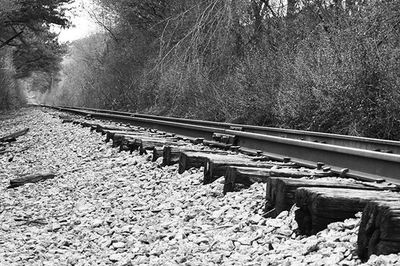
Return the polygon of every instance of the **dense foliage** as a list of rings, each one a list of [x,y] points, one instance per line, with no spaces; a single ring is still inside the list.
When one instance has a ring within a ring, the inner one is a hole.
[[[289,0],[285,3],[271,0],[201,0],[97,0],[100,7],[93,16],[106,31],[74,43],[68,60],[64,61],[64,80],[56,93],[62,104],[80,105],[137,111],[213,120],[279,126],[365,136],[400,139],[400,55],[399,51],[400,5],[398,1],[361,1]]]
[[[8,109],[19,105],[24,99],[22,91],[22,87],[36,85],[35,88],[44,91],[50,88],[52,77],[57,75],[62,57],[65,52],[65,48],[58,43],[56,34],[52,31],[51,27],[56,26],[64,28],[70,26],[65,14],[65,5],[73,0],[0,0],[0,109]]]

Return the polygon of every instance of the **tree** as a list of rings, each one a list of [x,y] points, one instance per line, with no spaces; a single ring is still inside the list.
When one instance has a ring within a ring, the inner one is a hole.
[[[57,35],[50,30],[55,26],[64,28],[70,25],[65,13],[66,9],[66,5],[74,0],[0,0],[0,108],[10,108],[23,101],[23,96],[21,82],[17,82],[17,80],[25,79],[24,84],[28,83],[40,90],[50,87],[48,85],[59,70],[59,65],[66,50],[64,46],[60,45],[57,40]]]
[[[57,41],[57,35],[51,32],[50,27],[54,25],[64,28],[69,26],[69,22],[66,17],[65,12],[66,10],[65,5],[72,2],[72,0],[22,0],[18,1],[8,0],[1,0],[0,4],[6,7],[0,14],[0,32],[2,37],[0,39],[0,49],[8,46],[13,48],[15,61],[17,72],[17,78],[21,78],[29,76],[32,71],[57,72],[57,64],[61,61],[61,56],[65,50]]]

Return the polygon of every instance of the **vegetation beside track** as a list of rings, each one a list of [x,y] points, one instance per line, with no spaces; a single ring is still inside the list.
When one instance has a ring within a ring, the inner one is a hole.
[[[398,52],[400,5],[398,1],[288,1],[288,6],[281,6],[275,1],[222,1],[218,0],[194,1],[181,0],[167,1],[98,0],[100,13],[96,18],[104,26],[105,32],[76,42],[71,46],[69,59],[64,66],[63,72],[66,78],[58,90],[53,91],[57,104],[104,108],[211,120],[274,126],[380,138],[399,139],[400,133],[399,61]]]

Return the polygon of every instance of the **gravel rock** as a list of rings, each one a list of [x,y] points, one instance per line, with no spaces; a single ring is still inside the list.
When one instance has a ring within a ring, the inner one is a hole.
[[[117,249],[122,248],[126,247],[125,246],[125,243],[121,242],[117,242],[112,244],[113,248]]]
[[[109,256],[110,261],[114,262],[121,261],[123,258],[124,257],[120,254],[113,254]]]

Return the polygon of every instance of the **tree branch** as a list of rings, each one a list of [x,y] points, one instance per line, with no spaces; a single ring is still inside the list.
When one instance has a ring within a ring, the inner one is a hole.
[[[260,0],[261,2],[265,4],[266,7],[270,10],[271,14],[275,17],[277,17],[276,13],[274,11],[270,5],[269,2],[269,0]]]
[[[13,40],[21,35],[24,31],[20,31],[20,32],[16,34],[7,40],[6,41],[2,41],[0,40],[3,43],[0,45],[0,49],[10,44]]]

